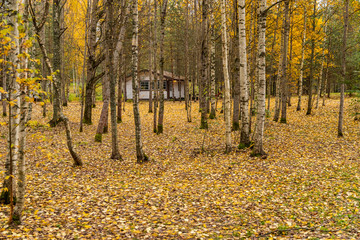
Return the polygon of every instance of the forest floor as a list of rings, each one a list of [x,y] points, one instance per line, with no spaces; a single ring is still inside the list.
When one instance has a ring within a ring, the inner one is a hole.
[[[338,100],[330,99],[325,107],[313,110],[313,115],[305,117],[305,110],[296,113],[296,106],[289,107],[287,124],[274,123],[270,117],[266,122],[264,145],[268,155],[267,159],[250,158],[250,150],[235,150],[239,140],[239,132],[233,132],[234,151],[224,155],[224,126],[223,115],[218,112],[217,118],[209,121],[209,131],[199,130],[198,102],[192,105],[192,123],[187,122],[183,102],[165,102],[165,112],[164,135],[155,135],[152,130],[152,114],[147,113],[148,102],[141,102],[141,111],[144,149],[151,161],[144,164],[136,164],[134,126],[131,103],[126,103],[126,111],[123,116],[123,123],[118,124],[119,143],[123,161],[110,160],[111,134],[103,135],[103,143],[93,142],[101,107],[100,101],[94,111],[94,125],[86,126],[83,133],[79,133],[79,120],[80,106],[76,101],[64,110],[71,122],[74,144],[84,163],[83,167],[74,169],[66,145],[64,127],[48,128],[46,124],[50,117],[42,119],[40,106],[35,106],[27,138],[27,191],[23,224],[15,228],[7,228],[8,206],[0,205],[0,238],[29,239],[236,239],[245,238],[264,239],[273,237],[277,239],[310,238],[360,239],[360,199],[360,163],[360,126],[347,111],[344,122],[345,138],[337,138]],[[0,126],[0,151],[3,167],[6,154],[6,126]],[[203,144],[204,152],[198,153]],[[346,107],[351,102],[347,98]]]

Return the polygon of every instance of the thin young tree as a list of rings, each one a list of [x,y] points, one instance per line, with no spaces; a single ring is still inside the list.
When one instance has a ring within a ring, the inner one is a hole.
[[[141,130],[141,122],[139,108],[139,96],[138,65],[138,50],[139,46],[138,39],[138,30],[139,26],[138,13],[138,0],[132,0],[132,32],[133,30],[132,39],[132,76],[133,98],[133,107],[135,126],[136,148],[137,162],[142,163],[149,160],[147,156],[144,154],[142,141]]]
[[[161,8],[160,25],[160,84],[159,88],[160,88],[159,92],[160,98],[159,114],[157,128],[157,134],[162,134],[163,132],[164,112],[164,62],[165,64],[164,55],[164,46],[165,28],[165,24],[168,0],[163,0]]]
[[[284,27],[283,31],[284,33],[282,55],[282,61],[281,66],[282,70],[281,81],[282,88],[281,93],[281,114],[280,123],[287,123],[287,113],[288,91],[288,73],[287,69],[288,63],[288,48],[289,42],[290,20],[290,9],[289,11],[290,0],[285,0],[284,5]]]
[[[5,176],[3,184],[3,189],[0,197],[3,204],[10,204],[10,212],[9,223],[12,223],[13,219],[14,196],[16,191],[14,175],[16,174],[16,170],[15,170],[18,157],[19,139],[19,125],[20,103],[20,99],[19,95],[20,91],[20,86],[17,80],[19,76],[18,70],[19,66],[19,60],[17,56],[20,54],[19,35],[17,16],[19,9],[19,4],[17,0],[14,0],[9,2],[8,9],[9,13],[7,19],[9,27],[12,26],[12,30],[10,35],[11,41],[13,44],[14,48],[12,48],[8,56],[8,59],[11,64],[10,69],[10,74],[8,74],[9,87],[8,90],[9,114],[9,125],[8,144],[9,148],[5,164]]]
[[[226,147],[225,148],[225,152],[230,152],[232,148],[231,137],[231,108],[230,83],[228,63],[228,41],[227,32],[226,19],[227,21],[226,12],[226,0],[221,0],[221,23],[222,45],[222,59],[223,69],[225,88],[225,107],[224,111],[225,119],[225,135],[226,139],[225,143]]]
[[[307,23],[306,25],[307,13],[305,5],[304,8],[304,14],[303,31],[302,42],[301,57],[300,70],[300,74],[298,82],[298,98],[297,111],[300,111],[301,109],[301,104],[303,88],[303,79],[304,65],[305,53],[306,35],[306,29]]]
[[[216,69],[215,60],[215,42],[216,38],[215,33],[215,27],[214,6],[214,0],[210,0],[210,39],[209,43],[210,47],[209,46],[210,52],[210,98],[211,106],[209,118],[213,120],[216,116],[216,100],[215,96],[216,84],[215,67]]]
[[[246,49],[247,48],[246,41],[246,9],[245,0],[238,0],[239,22],[239,45],[240,75],[239,73],[240,79],[240,114],[241,119],[240,142],[240,147],[247,147],[250,145],[250,141],[249,134],[250,136],[249,121],[249,94],[248,69]]]
[[[345,89],[346,73],[346,58],[347,38],[348,25],[349,17],[349,0],[345,0],[344,13],[344,24],[343,37],[341,55],[342,72],[341,74],[342,78],[341,79],[340,98],[339,111],[338,130],[338,134],[339,138],[344,136],[343,129],[344,108],[344,93]]]
[[[191,116],[191,100],[189,97],[189,63],[190,60],[189,55],[189,2],[190,1],[186,0],[186,15],[185,19],[186,23],[185,36],[185,106],[187,113],[187,121],[190,122],[192,121]]]
[[[201,50],[201,77],[199,87],[199,93],[200,101],[199,101],[201,117],[200,129],[208,129],[207,112],[207,103],[208,91],[207,87],[208,73],[208,42],[209,24],[208,15],[209,5],[208,0],[203,0],[202,3],[202,30],[201,35],[202,33]]]
[[[118,145],[117,126],[116,103],[116,79],[114,75],[114,39],[112,31],[114,30],[113,9],[114,0],[106,0],[106,6],[105,4],[106,12],[106,70],[106,76],[110,86],[110,107],[111,129],[111,144],[112,148],[111,159],[119,160],[123,159],[122,158],[119,151]]]
[[[306,115],[311,115],[312,109],[313,85],[313,81],[314,83],[313,77],[314,79],[315,63],[315,43],[316,45],[315,33],[314,35],[316,28],[316,18],[317,4],[317,0],[314,0],[313,7],[312,24],[311,47],[310,66],[310,72],[308,90],[308,95],[309,95],[308,99],[308,103]]]

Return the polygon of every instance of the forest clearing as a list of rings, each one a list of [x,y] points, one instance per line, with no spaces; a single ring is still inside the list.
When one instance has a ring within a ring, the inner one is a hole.
[[[71,157],[66,148],[66,141],[61,124],[56,128],[46,127],[49,118],[42,118],[40,105],[35,107],[28,134],[27,190],[22,225],[12,229],[6,229],[8,206],[1,206],[1,237],[23,239],[130,239],[229,239],[269,237],[300,238],[315,238],[358,239],[360,235],[359,199],[360,193],[360,130],[358,122],[347,112],[344,119],[346,138],[338,138],[336,134],[337,129],[338,99],[329,99],[326,107],[321,107],[312,116],[304,116],[305,111],[297,112],[295,106],[289,108],[289,124],[284,125],[267,118],[264,142],[268,155],[266,159],[249,157],[251,150],[235,150],[228,154],[224,154],[223,113],[209,122],[209,130],[199,130],[198,103],[193,104],[193,122],[187,122],[183,102],[166,102],[165,128],[163,136],[152,133],[152,115],[147,112],[147,102],[140,102],[143,131],[144,150],[152,160],[143,164],[136,164],[132,104],[126,103],[123,122],[118,125],[119,145],[124,161],[108,159],[112,148],[110,134],[103,135],[103,143],[93,142],[97,124],[85,126],[84,132],[78,133],[79,116],[74,114],[80,110],[79,102],[72,102],[64,112],[69,116],[76,150],[82,157],[84,166],[73,168]],[[1,155],[6,154],[6,129],[3,125],[1,129]],[[239,131],[233,133],[234,146],[239,143]],[[97,120],[101,109],[97,107],[94,112]],[[203,143],[204,152],[198,152]],[[351,100],[347,98],[346,107]]]
[[[0,239],[282,239],[360,239],[360,30],[360,0],[53,0],[0,0],[0,164]]]

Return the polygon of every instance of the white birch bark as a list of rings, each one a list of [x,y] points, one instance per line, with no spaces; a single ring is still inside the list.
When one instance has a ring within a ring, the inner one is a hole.
[[[266,40],[265,36],[266,32],[266,0],[260,0],[259,6],[258,25],[259,29],[258,44],[258,59],[257,64],[258,72],[258,91],[257,95],[258,99],[258,105],[256,121],[255,139],[254,144],[253,155],[259,156],[266,155],[263,149],[263,139],[265,118],[265,114],[266,76],[266,71],[265,73],[266,67],[265,63],[266,47]]]
[[[226,20],[227,20],[226,15],[226,0],[221,0],[221,23],[222,45],[222,50],[223,58],[222,56],[223,69],[225,88],[225,107],[224,111],[225,119],[225,136],[226,140],[225,143],[226,147],[225,151],[230,152],[232,147],[231,138],[231,105],[230,86],[230,82],[228,64],[228,42]]]
[[[241,119],[240,140],[240,144],[245,147],[249,146],[250,142],[249,135],[250,131],[249,130],[249,88],[247,58],[246,47],[247,49],[246,38],[246,17],[245,0],[238,0],[239,18],[239,44],[240,72],[240,109],[241,113],[240,115]]]

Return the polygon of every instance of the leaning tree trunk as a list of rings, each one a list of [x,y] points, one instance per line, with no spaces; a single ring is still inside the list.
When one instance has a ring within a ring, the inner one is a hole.
[[[306,8],[304,7],[304,26],[302,42],[301,59],[300,69],[300,73],[298,85],[298,100],[297,111],[300,111],[301,109],[301,103],[303,88],[303,81],[304,63],[305,50],[306,36],[306,25],[307,27],[306,20],[307,15],[306,12]]]
[[[344,30],[343,34],[342,53],[342,78],[340,96],[339,116],[338,127],[338,135],[339,137],[343,137],[343,126],[344,106],[344,92],[345,88],[346,72],[346,57],[347,37],[348,26],[349,12],[349,0],[345,0],[344,19]]]
[[[258,71],[258,93],[257,95],[258,105],[256,123],[256,129],[255,133],[253,155],[257,156],[261,156],[266,155],[263,149],[263,140],[265,117],[266,85],[266,65],[265,61],[266,51],[266,40],[265,36],[266,32],[266,0],[260,0],[258,22],[259,33],[258,40],[258,67],[257,65]]]
[[[166,16],[167,4],[168,0],[163,0],[161,12],[161,16],[160,31],[161,35],[160,36],[160,87],[160,92],[159,90],[160,98],[159,115],[158,119],[157,134],[159,134],[163,133],[163,129],[164,111],[164,47],[165,27],[165,20]]]
[[[35,13],[31,5],[31,1],[29,1],[31,17],[33,25],[35,29],[35,37],[41,51],[43,55],[45,63],[49,72],[54,72],[53,67],[47,53],[47,50],[44,45],[40,36],[40,34],[41,30],[44,25],[40,23],[40,25],[39,26],[36,18]],[[80,161],[78,160],[80,159],[74,150],[72,144],[71,130],[70,129],[69,124],[65,124],[66,128],[66,132],[68,147],[70,153],[75,163],[75,165],[77,165],[76,163]],[[61,111],[60,112],[59,117],[59,121],[63,121],[68,122],[67,118],[65,117]],[[54,75],[53,78],[54,82],[58,81],[57,79],[57,75]],[[47,12],[49,6],[46,3],[45,12]]]
[[[248,74],[247,70],[248,66],[247,67],[246,40],[246,19],[245,0],[238,0],[239,18],[239,44],[240,74],[240,104],[241,120],[240,143],[240,147],[248,147],[250,144],[250,140],[249,136],[250,132],[249,125],[249,89]]]
[[[230,86],[230,82],[228,64],[228,43],[227,32],[226,19],[227,21],[226,14],[226,0],[221,0],[221,24],[222,46],[222,52],[223,56],[222,57],[223,69],[225,88],[225,107],[224,111],[225,119],[225,135],[226,139],[225,146],[226,144],[225,150],[226,152],[230,152],[232,147],[231,138],[231,105]]]

